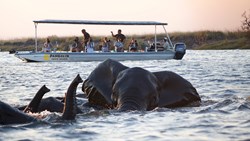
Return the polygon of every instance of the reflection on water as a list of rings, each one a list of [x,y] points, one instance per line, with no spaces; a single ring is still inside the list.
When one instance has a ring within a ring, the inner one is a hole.
[[[140,112],[136,111],[132,112],[118,113],[115,111],[102,111],[86,110],[86,113],[77,115],[76,120],[67,122],[63,121],[51,122],[41,122],[17,125],[0,126],[0,140],[80,140],[181,140],[243,140],[250,139],[250,120],[249,116],[250,108],[250,100],[246,100],[250,95],[250,50],[228,50],[226,51],[188,51],[183,60],[151,61],[122,61],[121,63],[130,67],[140,66],[150,71],[157,71],[168,70],[176,72],[191,82],[197,89],[202,99],[202,106],[198,107],[188,107],[172,109],[162,108],[158,108],[152,111],[144,112]],[[0,100],[8,103],[14,106],[27,104],[40,87],[45,84],[52,90],[44,96],[63,96],[66,91],[68,86],[76,75],[80,74],[83,79],[86,79],[89,74],[100,62],[50,63],[24,63],[8,53],[0,53]],[[76,93],[82,93],[80,84]]]

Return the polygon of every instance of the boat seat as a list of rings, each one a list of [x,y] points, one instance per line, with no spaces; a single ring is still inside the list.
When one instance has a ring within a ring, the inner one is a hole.
[[[164,51],[164,47],[162,46],[158,43],[157,44],[157,51]],[[155,51],[155,47],[153,43],[147,51],[149,52],[152,51]]]

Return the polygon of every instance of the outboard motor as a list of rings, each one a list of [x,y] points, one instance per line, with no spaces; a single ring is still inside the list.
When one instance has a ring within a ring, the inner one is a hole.
[[[175,47],[175,54],[174,59],[181,60],[185,54],[186,52],[186,45],[183,43],[176,43],[174,47]]]

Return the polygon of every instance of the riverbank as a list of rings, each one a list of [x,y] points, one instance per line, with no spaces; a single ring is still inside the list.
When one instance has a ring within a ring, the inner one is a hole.
[[[230,32],[212,31],[198,31],[196,32],[178,32],[170,33],[171,41],[172,39],[173,44],[179,42],[183,42],[187,45],[187,49],[202,50],[226,49],[250,49],[250,32],[234,31],[235,32],[228,31]],[[8,51],[13,49],[18,51],[19,50],[26,51],[30,50],[34,50],[35,40],[32,38],[21,38],[23,39],[0,40],[0,51]],[[67,37],[63,37],[51,36],[49,37],[54,47],[58,50],[66,51],[69,50],[69,46],[73,43],[75,36]],[[127,39],[125,43],[125,48],[127,48],[130,40],[133,36],[138,42],[140,49],[144,49],[147,45],[148,41],[154,41],[154,34],[148,34],[146,35],[127,35]],[[102,37],[98,36],[93,36],[94,41],[96,50],[100,49],[100,42]],[[38,50],[42,50],[41,49],[46,38],[38,38]],[[162,41],[166,34],[160,34],[157,36],[159,41]],[[107,38],[112,39],[110,36]]]
[[[177,41],[179,36],[180,37],[185,38],[181,41],[185,42],[188,48],[188,49],[203,50],[209,50],[228,49],[250,49],[250,32],[245,32],[239,31],[231,32],[211,31],[200,31],[200,32],[180,33],[180,35],[176,35],[177,39],[176,39]]]

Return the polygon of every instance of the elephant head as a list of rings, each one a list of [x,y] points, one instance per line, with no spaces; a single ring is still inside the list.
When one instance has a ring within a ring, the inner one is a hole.
[[[140,110],[144,111],[153,109],[153,108],[157,107],[159,100],[159,94],[158,92],[160,88],[159,87],[159,83],[156,77],[150,72],[144,69],[137,67],[133,68],[129,68],[122,71],[121,71],[117,77],[116,81],[113,86],[113,92],[111,98],[113,101],[115,108],[121,111],[134,110]]]

